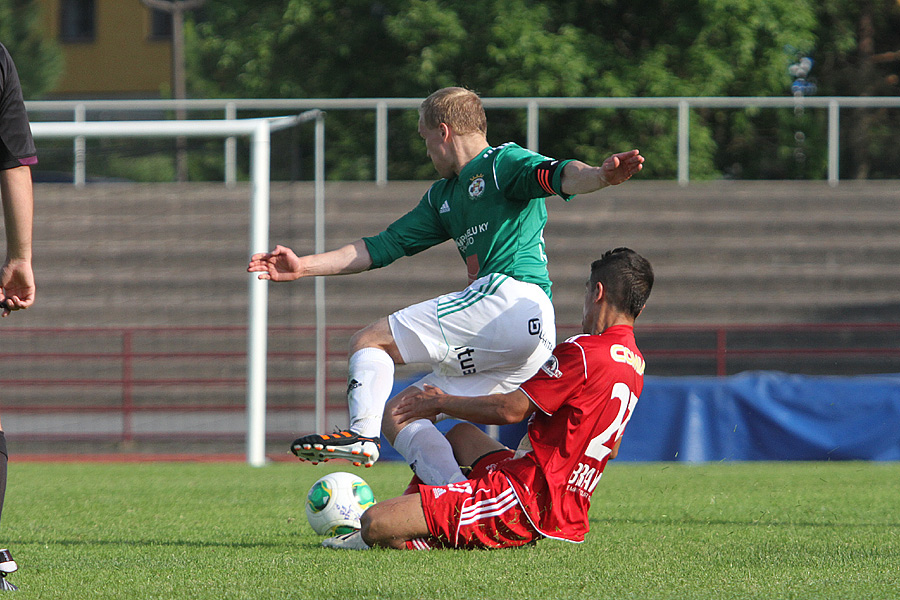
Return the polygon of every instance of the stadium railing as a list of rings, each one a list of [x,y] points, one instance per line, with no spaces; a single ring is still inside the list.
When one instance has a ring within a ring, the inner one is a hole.
[[[113,442],[129,444],[183,441],[192,444],[241,439],[246,431],[246,327],[113,327],[109,328],[24,328],[7,330],[0,359],[7,368],[1,380],[4,424],[16,442]],[[651,325],[640,328],[639,336],[651,376],[704,375],[716,378],[753,370],[770,370],[811,374],[900,373],[900,349],[895,342],[900,331],[898,322],[813,325]],[[269,328],[267,441],[281,443],[315,427],[313,393],[316,383],[316,326]],[[328,422],[346,420],[345,343],[356,327],[331,326],[326,334]],[[559,327],[561,336],[578,331],[573,323]]]
[[[552,97],[510,98],[484,98],[485,108],[516,109],[527,111],[527,147],[539,152],[539,133],[540,113],[541,109],[653,109],[676,110],[678,117],[677,180],[684,185],[690,181],[690,114],[692,110],[704,108],[721,108],[756,109],[761,108],[826,109],[828,113],[828,152],[827,181],[833,185],[839,182],[840,114],[843,109],[858,108],[900,108],[900,97],[812,97],[803,95],[790,97],[671,97],[649,98],[558,98]],[[28,101],[26,105],[28,111],[36,116],[45,113],[72,115],[72,120],[78,122],[87,121],[91,113],[101,115],[105,121],[119,114],[126,115],[141,112],[161,112],[220,111],[225,119],[237,119],[240,111],[364,110],[375,112],[375,179],[380,185],[388,181],[388,110],[415,110],[421,102],[421,98],[371,98],[367,99],[240,99]],[[74,140],[74,183],[83,184],[85,180],[86,147],[82,138]],[[225,183],[231,185],[235,183],[237,152],[234,137],[225,141]]]

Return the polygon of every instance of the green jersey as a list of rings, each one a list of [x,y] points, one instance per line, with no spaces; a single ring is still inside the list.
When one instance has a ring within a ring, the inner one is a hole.
[[[561,174],[566,161],[556,161],[522,148],[512,142],[497,147],[487,148],[463,167],[459,175],[435,182],[414,209],[390,225],[386,230],[375,236],[364,238],[375,268],[383,267],[403,256],[410,256],[450,239],[456,243],[460,255],[467,265],[469,281],[494,273],[507,275],[521,281],[537,284],[550,296],[551,283],[548,272],[543,231],[547,218],[544,198],[557,194],[569,200],[561,191]]]

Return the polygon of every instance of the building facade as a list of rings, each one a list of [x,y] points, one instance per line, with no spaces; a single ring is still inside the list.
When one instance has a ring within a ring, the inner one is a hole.
[[[171,92],[171,16],[167,13],[149,9],[138,0],[39,0],[43,10],[43,19],[47,34],[60,42],[65,62],[64,73],[51,93],[54,98],[146,98],[169,97]]]

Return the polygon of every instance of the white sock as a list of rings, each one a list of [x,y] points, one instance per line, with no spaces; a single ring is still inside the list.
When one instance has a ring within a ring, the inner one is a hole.
[[[393,389],[395,364],[386,352],[378,348],[363,348],[354,353],[349,359],[348,400],[350,419],[350,430],[365,437],[380,437],[383,411]]]
[[[420,419],[409,424],[398,433],[394,441],[393,446],[404,458],[421,480],[427,485],[445,485],[466,480],[454,457],[452,448],[446,438],[434,425],[430,420]]]

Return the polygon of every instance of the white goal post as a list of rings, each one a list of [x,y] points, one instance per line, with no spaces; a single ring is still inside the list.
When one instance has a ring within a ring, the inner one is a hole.
[[[312,110],[294,116],[232,120],[195,120],[88,122],[31,122],[31,129],[35,139],[224,137],[251,136],[251,179],[252,189],[250,227],[250,254],[269,251],[270,199],[270,144],[271,132],[292,127],[304,122],[315,121],[315,252],[324,252],[324,111]],[[265,465],[267,323],[268,281],[259,280],[255,274],[249,274],[249,295],[247,379],[247,435],[246,452],[247,462],[253,466]],[[325,378],[325,351],[324,288],[323,278],[317,277],[315,283],[316,313],[316,429],[324,428]]]

